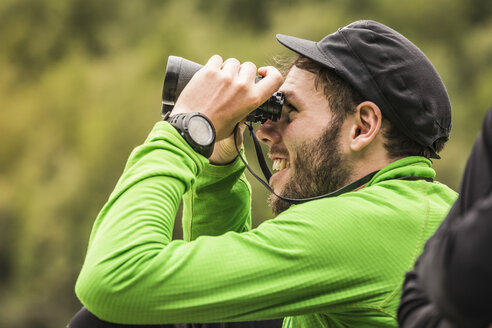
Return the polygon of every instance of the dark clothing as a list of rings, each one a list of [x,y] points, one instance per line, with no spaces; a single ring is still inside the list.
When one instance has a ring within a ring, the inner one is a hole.
[[[268,320],[262,321],[241,322],[229,323],[192,324],[179,324],[149,325],[127,325],[110,323],[99,319],[84,307],[72,318],[72,319],[67,327],[70,328],[280,328],[282,325],[283,319]]]
[[[398,314],[399,325],[404,328],[415,327],[486,327],[492,323],[492,161],[492,107],[484,119],[482,131],[475,143],[465,170],[460,190],[460,196],[435,234],[427,243],[423,253],[417,261],[413,270],[407,273]]]

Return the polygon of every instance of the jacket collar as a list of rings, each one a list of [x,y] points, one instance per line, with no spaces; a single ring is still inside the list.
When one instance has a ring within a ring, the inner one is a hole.
[[[435,170],[432,167],[432,162],[428,159],[424,157],[418,156],[409,156],[395,161],[391,163],[382,169],[368,182],[366,186],[370,186],[382,181],[399,178],[406,177],[413,177],[431,178],[431,179],[435,178],[436,174]]]

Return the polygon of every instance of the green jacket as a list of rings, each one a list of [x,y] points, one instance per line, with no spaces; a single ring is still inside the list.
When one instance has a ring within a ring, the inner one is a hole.
[[[213,166],[190,148],[173,127],[166,122],[158,122],[144,144],[134,150],[114,191],[96,219],[90,238],[86,259],[76,285],[76,294],[84,305],[99,318],[116,323],[153,324],[195,322],[245,321],[286,317],[283,327],[396,327],[396,313],[404,273],[412,267],[426,240],[437,228],[457,196],[451,189],[437,182],[397,180],[398,177],[414,176],[434,178],[435,174],[430,161],[421,157],[407,157],[385,167],[362,189],[332,198],[326,198],[294,206],[251,231],[250,187],[243,174],[244,165],[238,160],[227,166]],[[182,198],[184,203],[183,218],[184,240],[171,241],[176,212]]]

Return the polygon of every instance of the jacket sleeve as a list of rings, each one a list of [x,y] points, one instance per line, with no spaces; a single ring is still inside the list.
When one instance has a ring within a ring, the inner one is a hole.
[[[247,231],[251,229],[251,210],[250,206],[251,190],[249,183],[246,179],[244,172],[245,166],[238,157],[234,162],[228,165],[220,166],[213,165],[208,163],[204,164],[201,174],[197,176],[196,181],[191,187],[189,191],[183,196],[183,239],[187,241],[195,240],[198,236],[217,236],[225,233],[229,231],[242,232]]]

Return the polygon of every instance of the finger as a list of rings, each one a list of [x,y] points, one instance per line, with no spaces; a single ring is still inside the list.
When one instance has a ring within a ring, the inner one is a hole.
[[[223,63],[222,57],[219,55],[216,54],[212,56],[205,65],[205,67],[212,68],[216,68],[220,69],[220,68]]]
[[[281,75],[280,71],[275,67],[273,66],[262,66],[264,67],[259,67],[258,70],[259,75],[263,76],[264,78],[267,74],[271,74],[274,71],[278,72]]]
[[[270,96],[273,93],[279,89],[283,82],[283,78],[282,75],[278,69],[272,66],[268,66],[266,67],[262,67],[258,69],[258,73],[265,78],[262,78],[256,85],[258,91],[262,94]]]
[[[240,78],[246,81],[252,81],[255,79],[257,70],[256,66],[254,63],[247,61],[249,62],[244,62],[240,67],[239,76]]]
[[[222,71],[227,74],[230,75],[234,76],[238,74],[240,67],[240,63],[237,59],[233,58],[228,58],[227,60],[223,62],[222,67]]]

